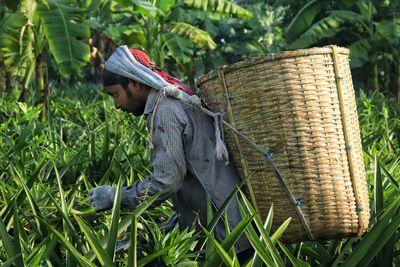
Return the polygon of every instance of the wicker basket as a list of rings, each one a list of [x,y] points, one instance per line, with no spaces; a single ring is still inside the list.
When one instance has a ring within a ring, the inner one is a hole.
[[[261,217],[265,220],[272,203],[274,208],[274,230],[290,216],[292,220],[283,237],[284,242],[297,242],[312,238],[319,239],[329,239],[363,234],[367,230],[369,219],[369,205],[356,105],[349,64],[347,49],[334,46],[282,52],[220,68],[198,79],[202,97],[214,112],[225,110],[224,120],[234,127],[260,147],[273,153],[261,154],[239,135],[225,126],[225,139],[234,163],[242,177],[249,177],[247,184],[248,194]],[[268,154],[279,171],[290,194],[285,191],[272,166],[264,158]],[[306,232],[307,227],[312,235]]]

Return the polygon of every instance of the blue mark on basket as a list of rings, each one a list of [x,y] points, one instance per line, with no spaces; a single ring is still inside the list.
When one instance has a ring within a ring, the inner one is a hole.
[[[272,151],[268,150],[269,151],[265,151],[264,154],[265,157],[271,159],[274,155]]]
[[[304,199],[298,199],[295,201],[295,205],[298,206],[304,205]]]
[[[226,92],[222,93],[223,98],[224,97],[227,97],[228,98],[232,96],[232,93],[228,92]]]

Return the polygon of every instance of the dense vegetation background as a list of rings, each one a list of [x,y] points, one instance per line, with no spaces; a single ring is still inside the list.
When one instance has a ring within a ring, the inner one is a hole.
[[[400,2],[395,0],[278,1],[170,0],[0,0],[0,241],[0,263],[5,266],[40,266],[113,265],[197,266],[200,262],[198,248],[205,249],[205,265],[216,266],[223,261],[228,265],[237,266],[231,246],[240,232],[253,225],[262,235],[261,239],[248,229],[258,256],[248,266],[274,265],[315,266],[396,266],[400,264],[400,199],[399,194],[400,130],[399,109],[400,93]],[[169,201],[154,209],[147,209],[148,202],[132,212],[121,211],[117,206],[109,213],[95,214],[87,199],[88,190],[98,184],[113,184],[120,187],[150,174],[145,121],[113,109],[111,99],[101,93],[99,69],[115,47],[121,44],[145,50],[157,64],[194,88],[196,77],[220,66],[277,51],[335,44],[350,48],[351,63],[357,98],[372,214],[369,231],[364,237],[284,245],[278,240],[286,225],[272,233],[268,222],[260,222],[257,217],[246,217],[222,244],[217,244],[205,229],[206,241],[189,230],[181,232],[177,227],[169,232],[163,230],[164,223],[174,211]]]

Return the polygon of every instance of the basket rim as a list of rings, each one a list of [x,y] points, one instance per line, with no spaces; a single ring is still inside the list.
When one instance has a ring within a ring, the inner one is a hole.
[[[266,54],[265,56],[252,58],[244,60],[228,65],[221,66],[213,70],[206,74],[200,76],[196,85],[198,86],[218,76],[218,70],[222,69],[223,73],[226,74],[235,70],[247,67],[253,65],[261,64],[267,62],[277,61],[285,59],[306,56],[325,54],[331,54],[334,52],[332,47],[336,47],[337,54],[349,55],[349,49],[344,47],[340,47],[335,45],[329,45],[322,47],[314,47],[305,49],[301,49],[282,51],[271,53]]]

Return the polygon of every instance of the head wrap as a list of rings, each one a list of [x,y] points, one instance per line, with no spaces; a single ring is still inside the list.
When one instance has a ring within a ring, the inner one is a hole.
[[[119,46],[106,62],[105,65],[105,69],[109,71],[139,82],[147,85],[154,89],[163,91],[165,88],[173,86],[185,92],[190,95],[194,95],[194,93],[191,89],[187,87],[177,79],[164,72],[159,68],[153,65],[150,59],[146,53],[140,50],[133,49],[129,50],[127,46]]]
[[[218,159],[228,161],[229,157],[227,149],[222,139],[219,126],[222,113],[214,113],[202,107],[200,98],[190,89],[183,85],[180,81],[164,72],[160,69],[152,65],[151,60],[145,52],[138,50],[128,49],[127,46],[119,46],[105,63],[105,69],[111,72],[119,75],[139,82],[162,92],[166,95],[182,100],[195,106],[208,115],[214,118],[216,145],[216,154]],[[152,139],[154,111],[150,121],[149,139],[151,149],[153,146]],[[156,109],[158,101],[157,100],[154,109],[155,111]]]

